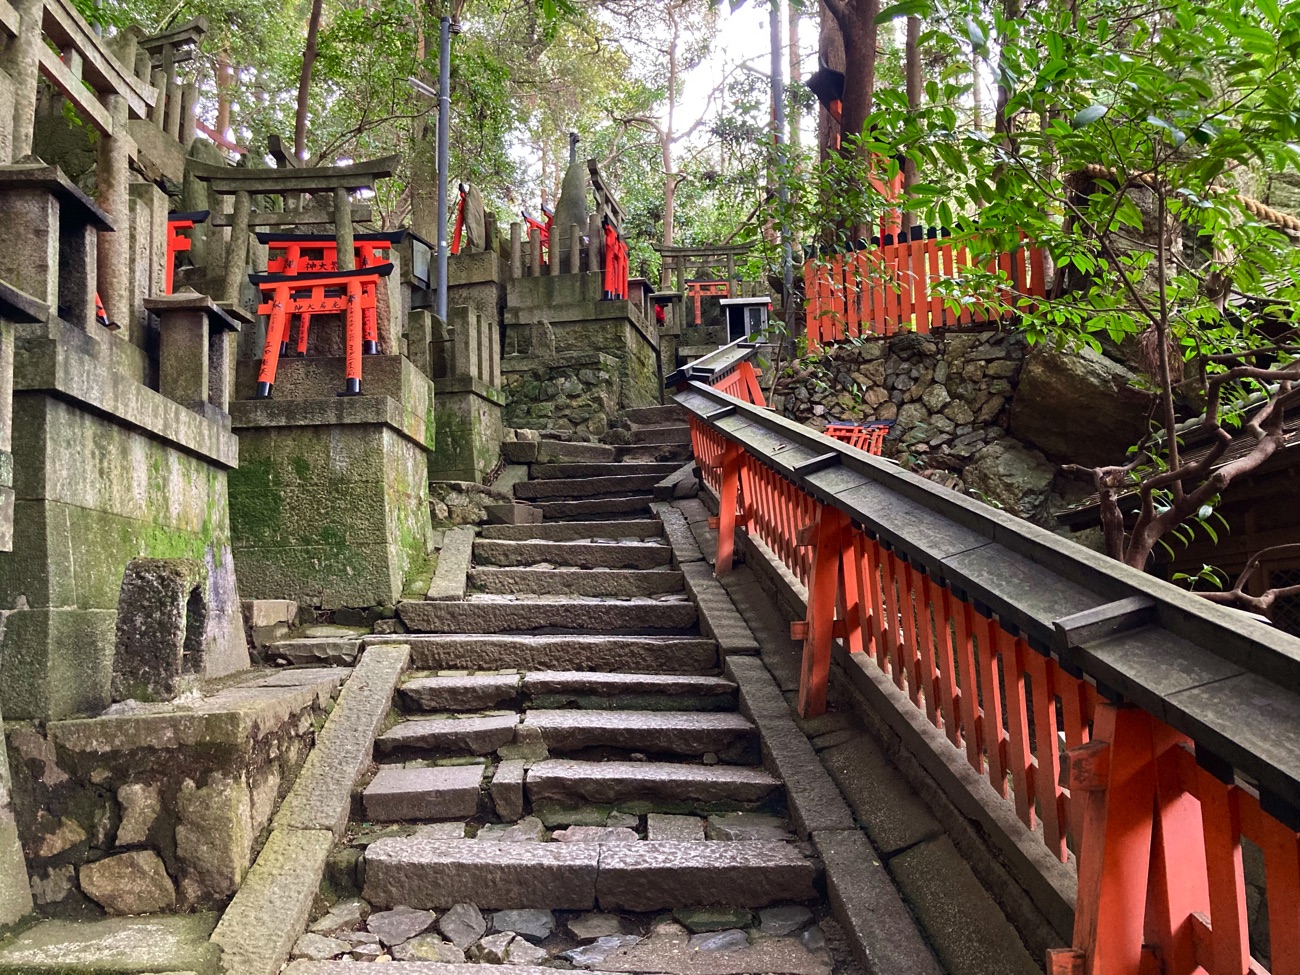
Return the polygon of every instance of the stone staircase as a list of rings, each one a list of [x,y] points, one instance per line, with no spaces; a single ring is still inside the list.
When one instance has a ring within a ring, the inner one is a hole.
[[[818,975],[856,970],[848,953],[828,947],[827,934],[838,930],[818,892],[820,864],[789,826],[783,783],[762,767],[758,729],[738,711],[737,686],[723,676],[717,644],[704,636],[660,521],[649,516],[654,484],[682,465],[660,459],[683,445],[685,427],[671,411],[636,411],[630,445],[608,449],[623,456],[592,459],[585,443],[533,465],[534,479],[516,485],[517,496],[537,500],[556,521],[535,526],[485,526],[474,542],[465,599],[410,601],[399,606],[414,669],[399,687],[395,719],[374,743],[375,773],[356,802],[348,839],[359,856],[360,899],[341,899],[298,944],[288,975],[343,975],[356,963],[385,958],[425,975],[417,961],[711,975],[759,972]]]

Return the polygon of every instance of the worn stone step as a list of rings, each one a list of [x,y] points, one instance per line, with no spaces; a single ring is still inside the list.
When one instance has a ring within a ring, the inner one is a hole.
[[[670,811],[705,811],[752,806],[770,797],[781,788],[781,782],[763,770],[746,766],[717,765],[713,766],[651,762],[587,762],[556,759],[536,763],[528,769],[525,788],[532,806],[570,807],[594,804],[636,803]]]
[[[623,417],[628,423],[641,426],[652,425],[664,425],[678,423],[683,424],[687,422],[688,413],[685,408],[675,403],[627,409],[623,413]]]
[[[690,675],[657,675],[576,671],[537,671],[523,675],[521,690],[530,706],[552,709],[566,707],[630,710],[721,710],[733,707],[736,699],[736,685],[722,678]]]
[[[663,475],[645,474],[520,481],[514,485],[515,498],[533,500],[567,500],[613,496],[626,496],[652,489]]]
[[[474,549],[475,564],[481,566],[525,567],[542,563],[579,568],[651,569],[671,565],[673,550],[660,539],[646,541],[624,540],[617,542],[478,540]]]
[[[656,444],[631,444],[618,446],[618,458],[620,462],[633,463],[664,463],[669,462],[684,463],[693,459],[693,447],[688,441],[684,443]]]
[[[698,616],[695,606],[689,602],[644,600],[593,601],[555,599],[514,601],[481,597],[460,602],[405,601],[398,604],[398,613],[408,630],[417,633],[450,633],[473,634],[547,632],[594,632],[606,634],[688,633],[695,625]]]
[[[656,519],[640,519],[636,520],[606,520],[590,522],[574,521],[548,524],[526,525],[485,525],[480,528],[480,538],[492,540],[527,541],[537,540],[560,541],[588,540],[595,538],[660,538],[663,534],[663,523]]]
[[[534,506],[542,509],[543,519],[554,520],[577,519],[590,519],[594,517],[644,514],[648,511],[653,500],[653,493],[620,497],[596,498],[568,501],[537,501]]]
[[[539,443],[536,458],[536,463],[595,462],[611,462],[617,460],[615,448],[611,445],[590,443],[544,440]]]
[[[313,637],[291,638],[270,643],[266,649],[267,659],[285,661],[296,666],[351,666],[356,660],[360,639],[360,635],[347,637]],[[387,642],[393,642],[391,636]]]
[[[697,756],[709,752],[724,751],[735,744],[754,740],[756,728],[739,713],[731,713],[613,710],[536,710],[526,711],[522,727],[536,729],[550,751],[562,753],[603,746],[631,751]]]
[[[395,962],[390,970],[396,975],[555,975],[557,968],[526,965],[512,965],[505,967],[496,964],[448,963],[417,961]],[[344,960],[328,961],[310,961],[301,959],[290,962],[280,975],[373,975],[375,968],[371,961]],[[612,975],[606,972],[584,969],[584,975]]]
[[[471,570],[469,577],[470,585],[475,591],[502,594],[528,594],[631,598],[683,591],[684,580],[679,570],[661,570],[518,568],[488,567]]]
[[[630,432],[632,444],[690,444],[690,430],[688,425],[684,423],[646,426],[634,426]]]
[[[719,665],[715,642],[697,637],[654,636],[612,636],[589,634],[549,635],[473,634],[409,634],[402,634],[402,641],[410,646],[412,667],[423,670],[517,669],[526,671],[569,669],[589,671],[653,674],[684,674],[714,671]],[[381,642],[383,638],[375,637],[362,642]]]
[[[436,819],[469,818],[474,816],[477,810],[485,765],[471,765],[413,768],[383,765],[363,794],[363,806],[367,820],[378,822]]]
[[[534,464],[530,470],[530,476],[535,479],[559,479],[616,476],[656,475],[661,478],[674,472],[680,465],[670,462],[580,463]]]
[[[408,907],[433,910],[467,902],[488,910],[531,909],[589,910],[594,908],[645,911],[719,904],[755,908],[779,902],[814,900],[816,867],[789,844],[774,842],[693,843],[664,841],[615,844],[563,843],[520,843],[413,836],[383,838],[369,845],[365,854],[364,898],[376,908]]]
[[[404,682],[398,690],[403,707],[413,710],[434,711],[480,711],[509,707],[515,704],[521,693],[521,675],[498,675],[467,675],[415,677]]]
[[[486,755],[513,741],[519,718],[514,712],[505,714],[462,716],[457,715],[412,719],[401,722],[378,737],[375,742],[376,753],[381,755],[416,752],[455,752],[461,754]]]

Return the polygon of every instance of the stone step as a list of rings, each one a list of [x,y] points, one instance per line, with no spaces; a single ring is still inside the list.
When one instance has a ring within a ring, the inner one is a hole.
[[[681,465],[670,462],[585,463],[584,463],[534,464],[530,470],[530,476],[535,479],[557,479],[617,476],[656,475],[661,478],[674,472]]]
[[[369,845],[365,855],[364,898],[375,907],[389,909],[399,905],[432,910],[467,902],[490,910],[515,909],[608,910],[648,911],[719,904],[753,909],[780,902],[815,900],[816,867],[788,843],[745,841],[709,843],[650,841],[616,844],[564,843],[519,843],[412,836],[383,838]]]
[[[269,660],[286,662],[296,666],[350,666],[355,662],[361,637],[357,635],[348,637],[305,637],[285,639],[268,644],[265,653]]]
[[[538,730],[549,751],[563,753],[604,746],[629,751],[696,756],[724,751],[735,745],[753,742],[757,733],[755,727],[738,713],[613,710],[528,710],[525,714],[522,728]]]
[[[525,567],[541,563],[578,568],[650,569],[671,565],[673,549],[659,539],[597,542],[563,541],[512,541],[479,539],[475,545],[474,558],[476,566]]]
[[[483,525],[480,530],[480,539],[511,541],[530,541],[534,540],[565,541],[587,540],[597,538],[660,538],[663,534],[663,523],[656,519],[614,520],[587,522],[576,521],[548,524],[526,525]]]
[[[430,711],[478,711],[513,707],[521,694],[521,676],[517,674],[488,674],[484,675],[466,675],[417,677],[406,680],[398,689],[401,703],[407,710]]]
[[[604,516],[639,515],[649,511],[653,498],[652,493],[621,497],[601,498],[567,501],[539,501],[534,503],[534,507],[541,508],[544,519],[551,520],[582,519]]]
[[[556,808],[635,803],[641,808],[647,804],[670,811],[710,811],[751,807],[769,798],[781,788],[781,782],[762,769],[743,766],[721,765],[712,766],[653,762],[586,762],[555,759],[539,762],[529,768],[526,780],[526,793],[534,808],[540,805]]]
[[[418,670],[514,669],[532,671],[569,669],[587,671],[650,674],[686,674],[715,671],[719,664],[715,642],[698,637],[635,636],[611,636],[588,634],[550,635],[466,634],[409,634],[402,634],[402,642],[410,646],[412,667]],[[379,642],[392,638],[372,637],[362,643]]]
[[[611,462],[617,460],[615,448],[611,445],[591,443],[543,440],[538,445],[536,462],[544,464],[551,463],[582,462]]]
[[[690,444],[690,430],[688,425],[684,423],[674,423],[676,424],[633,427],[630,432],[632,444]]]
[[[375,739],[376,754],[384,755],[434,752],[479,755],[491,754],[503,745],[514,742],[519,717],[515,712],[487,715],[446,715],[402,721]]]
[[[398,604],[398,613],[408,630],[415,633],[466,634],[511,633],[570,633],[593,632],[607,635],[669,633],[684,634],[693,630],[697,620],[695,605],[685,601],[625,600],[593,601],[557,599],[511,600],[476,597],[460,602],[405,601]]]
[[[735,706],[736,686],[723,678],[687,675],[656,675],[575,671],[537,671],[523,675],[521,688],[528,703],[533,706],[552,709],[566,707],[652,711],[724,710]]]
[[[420,961],[394,962],[390,971],[397,975],[555,975],[557,968],[540,966],[511,964],[507,967],[498,964],[480,963],[451,963]],[[373,975],[375,970],[373,961],[344,960],[316,961],[300,959],[292,961],[282,970],[281,975]],[[613,975],[606,972],[583,968],[584,975]]]
[[[568,500],[609,496],[626,496],[652,489],[663,475],[653,473],[645,474],[534,480],[517,482],[514,486],[515,498],[531,500]]]
[[[624,597],[647,596],[683,591],[683,574],[677,570],[660,570],[513,568],[487,567],[472,570],[469,575],[470,587],[476,591],[503,594],[563,595],[601,597]]]
[[[624,419],[630,424],[643,426],[652,425],[683,424],[687,422],[688,414],[685,408],[675,403],[628,409],[623,412]]]
[[[485,765],[471,765],[413,768],[397,766],[382,766],[363,794],[363,806],[366,819],[375,822],[390,822],[414,820],[469,818],[476,814]]]
[[[617,448],[617,458],[620,462],[633,463],[659,463],[674,462],[683,463],[693,458],[692,445],[688,442],[662,444],[638,444],[622,445]]]

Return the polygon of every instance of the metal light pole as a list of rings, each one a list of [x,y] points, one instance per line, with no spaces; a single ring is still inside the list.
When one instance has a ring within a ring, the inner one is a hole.
[[[783,77],[782,73],[783,51],[780,26],[780,0],[771,0],[769,15],[771,68],[770,75],[773,109],[772,114],[778,178],[778,198],[783,208],[788,204],[789,196],[787,185],[780,179],[786,159],[786,132]],[[792,303],[793,277],[792,251],[787,215],[783,212],[779,228],[782,256],[783,302],[783,318],[789,326]]]
[[[459,28],[453,28],[451,18],[443,16],[440,22],[440,47],[436,160],[438,185],[437,189],[436,296],[435,312],[445,323],[447,316],[448,242],[447,237],[447,195],[449,162],[450,80],[450,56],[451,36],[453,32],[459,33]]]

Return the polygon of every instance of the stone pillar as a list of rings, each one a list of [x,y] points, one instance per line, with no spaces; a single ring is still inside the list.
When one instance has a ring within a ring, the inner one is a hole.
[[[144,347],[146,343],[146,317],[144,302],[146,298],[165,294],[165,266],[166,256],[168,197],[152,183],[138,182],[130,184],[131,225],[130,322],[119,321],[127,329],[126,336],[137,346]]]
[[[173,295],[146,299],[144,308],[159,317],[159,393],[193,411],[220,420],[228,413],[239,324],[227,311],[216,304],[208,296],[186,289]]]
[[[8,189],[0,182],[0,222],[9,228],[8,241],[0,250],[0,280],[5,281],[54,309],[59,301],[60,209],[58,197],[44,187],[19,185]]]
[[[407,356],[422,373],[432,378],[432,364],[430,356],[430,341],[432,337],[431,312],[426,309],[412,309],[408,316],[407,325]]]
[[[4,69],[0,67],[0,165],[5,165],[12,161],[14,98],[15,94],[12,80],[9,75]]]
[[[43,0],[19,0],[14,5],[20,16],[20,27],[18,36],[10,41],[0,61],[12,81],[14,91],[12,125],[12,159],[16,161],[32,153],[39,72],[39,54],[43,44],[42,35]]]
[[[13,325],[4,319],[4,311],[0,308],[0,551],[12,551],[13,545],[14,490],[13,486],[12,423],[14,332]],[[6,923],[0,916],[0,925]]]
[[[117,233],[101,233],[98,243],[97,288],[110,320],[127,327],[131,322],[130,244],[129,237],[129,138],[127,134],[129,113],[125,98],[119,95],[107,95],[103,101],[112,119],[113,133],[112,137],[99,136],[97,158],[97,201],[121,231]]]

